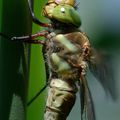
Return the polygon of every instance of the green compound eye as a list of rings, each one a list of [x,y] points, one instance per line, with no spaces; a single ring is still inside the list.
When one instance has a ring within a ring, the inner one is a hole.
[[[52,18],[61,22],[68,24],[72,24],[76,26],[77,27],[79,27],[81,25],[81,21],[78,13],[77,12],[72,6],[68,5],[59,5],[55,7],[52,13]]]

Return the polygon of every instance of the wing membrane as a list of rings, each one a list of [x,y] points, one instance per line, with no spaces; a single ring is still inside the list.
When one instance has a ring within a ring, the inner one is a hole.
[[[80,94],[81,106],[81,120],[95,120],[95,116],[94,111],[93,103],[89,88],[88,87],[87,82],[84,76],[82,76],[80,82],[80,92],[79,90]]]
[[[112,59],[110,55],[101,53],[100,52],[96,52],[94,49],[92,55],[89,65],[90,70],[92,73],[99,81],[108,95],[109,93],[113,99],[116,99],[117,95],[116,85],[114,77],[114,73]]]

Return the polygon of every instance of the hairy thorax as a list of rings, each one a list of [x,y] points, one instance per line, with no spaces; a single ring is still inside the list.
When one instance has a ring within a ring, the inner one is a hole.
[[[84,46],[89,46],[89,42],[87,38],[83,33],[79,32],[70,32],[72,33],[62,34],[58,34],[53,36],[46,42],[47,46],[46,50],[47,56],[47,61],[49,65],[50,69],[56,73],[57,73],[58,77],[64,79],[72,79],[77,80],[75,79],[79,78],[81,67],[85,60],[83,54],[83,50]]]

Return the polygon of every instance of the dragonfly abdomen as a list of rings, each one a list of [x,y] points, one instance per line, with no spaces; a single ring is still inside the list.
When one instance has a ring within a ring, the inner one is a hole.
[[[74,81],[66,80],[67,81],[60,79],[56,78],[58,79],[52,79],[50,85],[48,94],[48,98],[46,103],[46,107],[44,119],[47,120],[66,120],[67,117],[73,106],[75,102],[76,96],[77,88]]]

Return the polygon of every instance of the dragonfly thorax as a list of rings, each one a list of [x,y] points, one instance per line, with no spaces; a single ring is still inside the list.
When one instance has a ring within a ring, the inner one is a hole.
[[[78,32],[70,32],[72,33],[58,34],[49,39],[46,44],[47,44],[46,52],[47,56],[48,63],[51,70],[57,73],[58,77],[62,78],[63,79],[72,79],[77,80],[79,78],[81,65],[83,63],[84,59],[82,55],[82,47],[87,40],[88,39],[83,38],[82,33]]]

